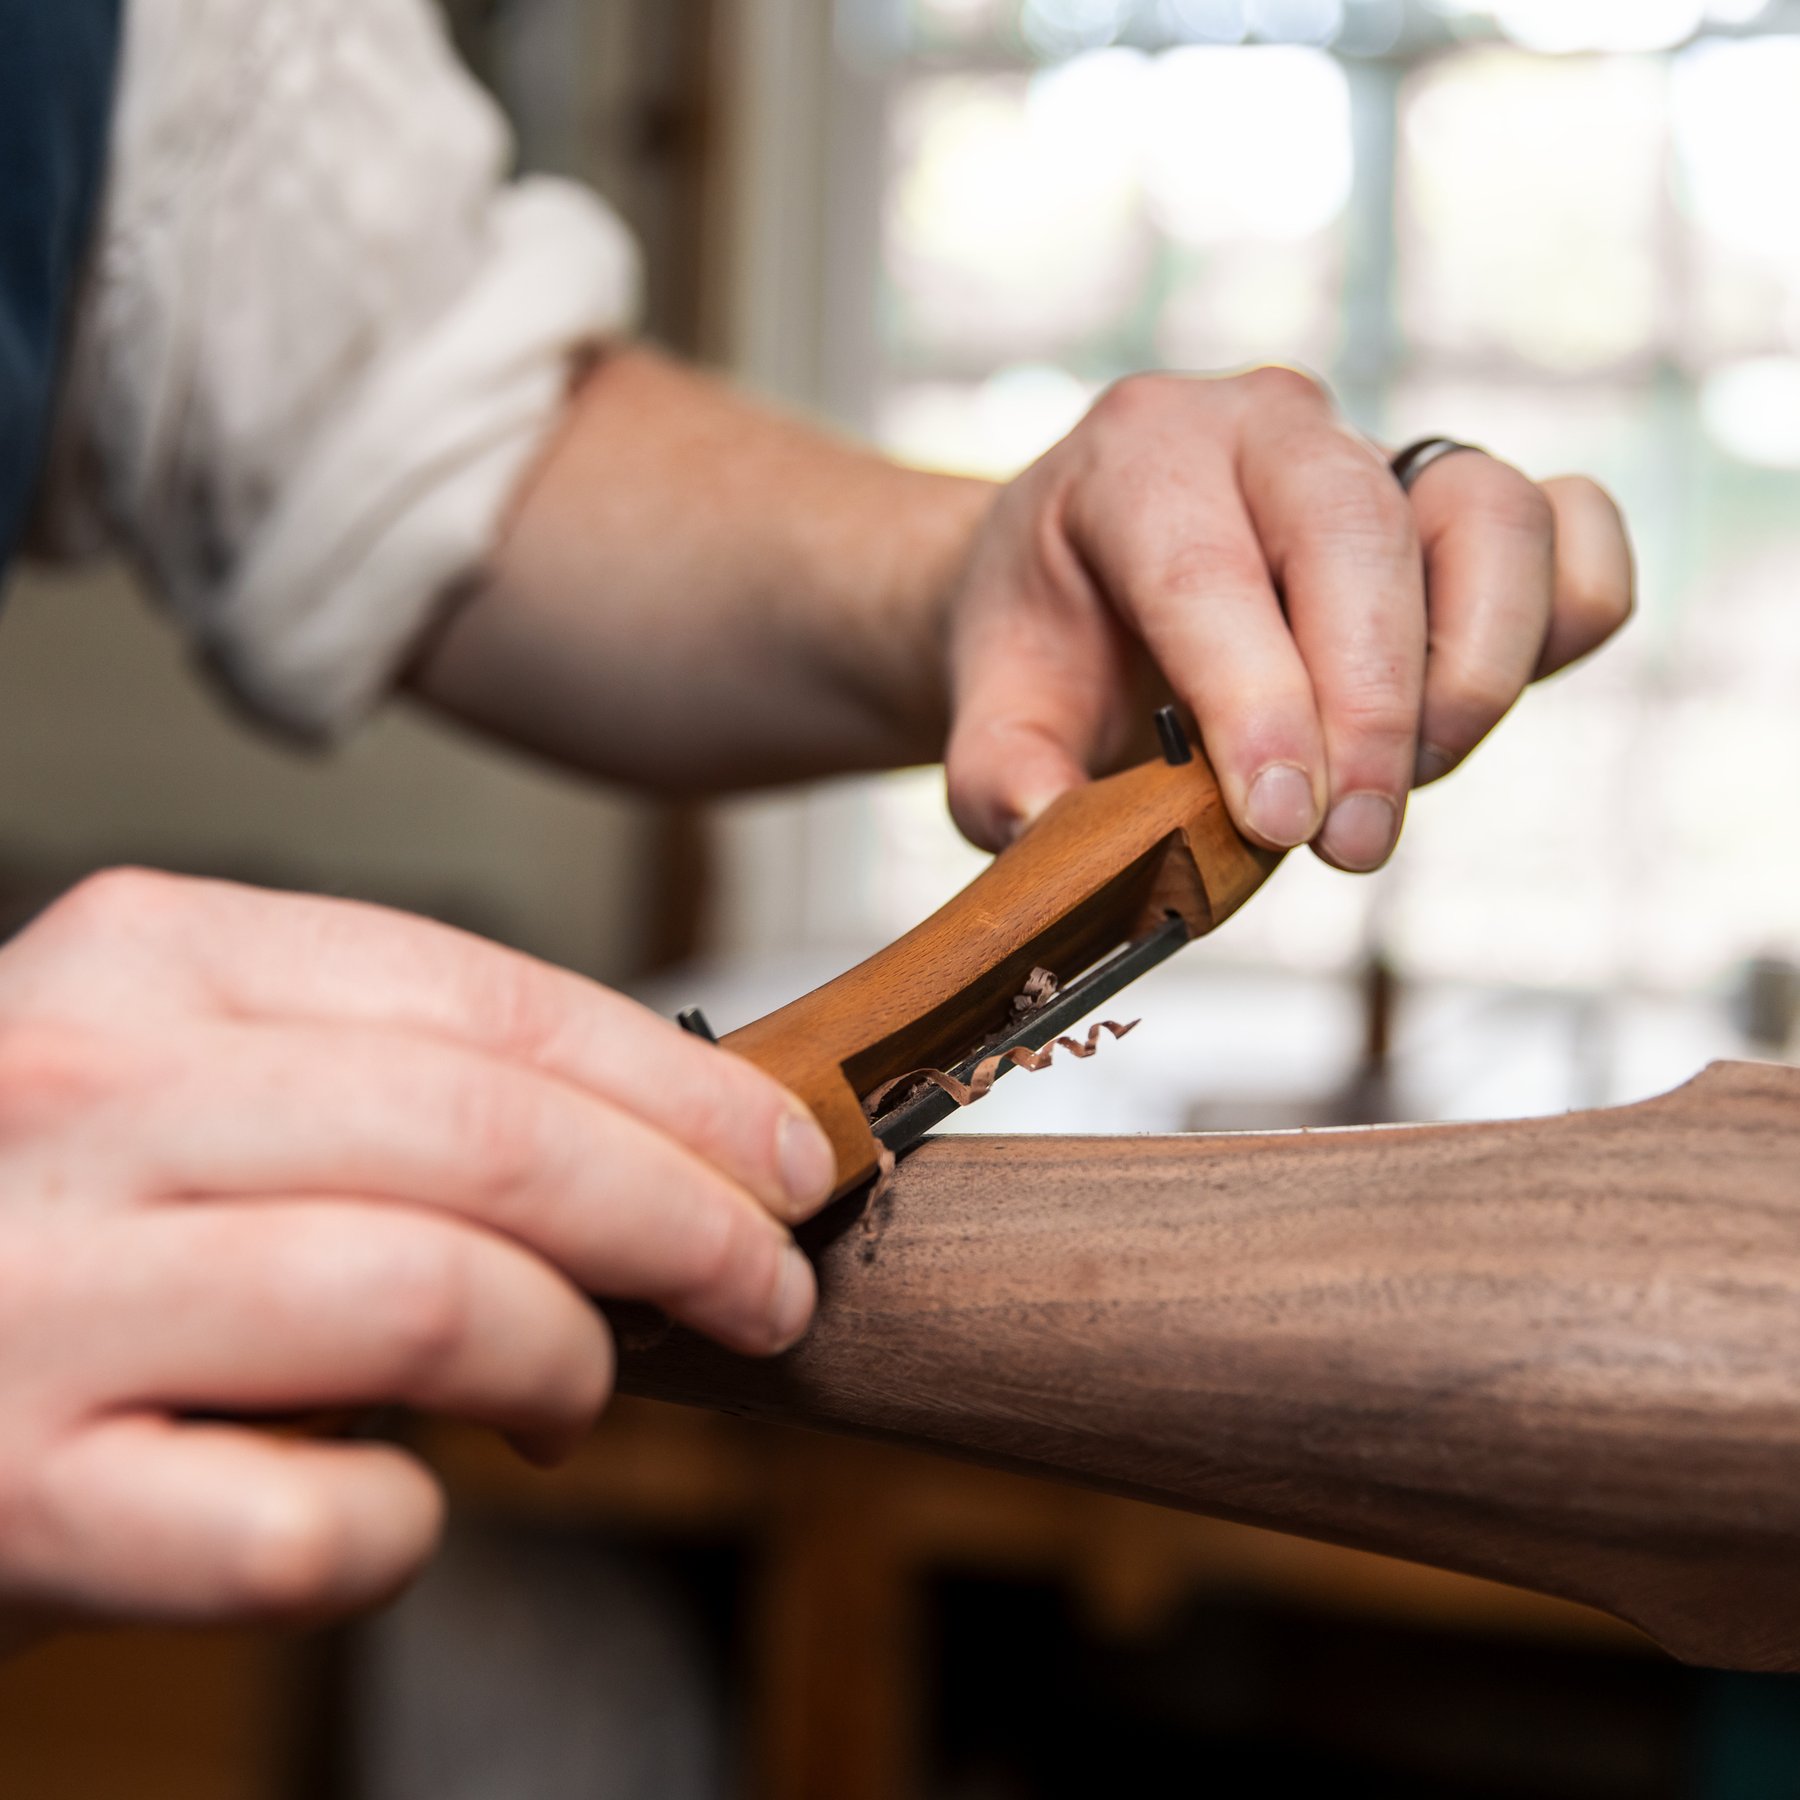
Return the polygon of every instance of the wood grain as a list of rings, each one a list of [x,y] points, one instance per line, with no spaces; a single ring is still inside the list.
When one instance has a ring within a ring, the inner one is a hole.
[[[1192,937],[1213,930],[1262,884],[1281,857],[1247,844],[1232,825],[1203,754],[1184,764],[1150,762],[1065,794],[1025,835],[931,918],[847,974],[725,1038],[726,1047],[766,1068],[811,1107],[838,1151],[840,1196],[874,1174],[878,1155],[861,1102],[884,1082],[924,1066],[949,1067],[975,1048],[1008,1014],[1035,965],[1050,968],[1065,984],[1100,956],[1172,915],[1183,918]]]
[[[820,1222],[821,1313],[808,1339],[773,1364],[735,1359],[680,1331],[623,1358],[622,1385],[637,1393],[891,1439],[1510,1582],[1607,1609],[1687,1659],[1750,1669],[1800,1669],[1800,1070],[1726,1063],[1669,1096],[1625,1109],[1489,1125],[1170,1139],[938,1138],[903,1162],[881,1219],[853,1218],[854,1200]]]

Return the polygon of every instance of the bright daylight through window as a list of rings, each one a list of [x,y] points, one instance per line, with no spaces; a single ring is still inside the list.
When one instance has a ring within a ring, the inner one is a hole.
[[[1407,976],[1680,996],[1722,987],[1749,956],[1800,950],[1800,836],[1784,829],[1800,776],[1800,518],[1790,472],[1800,467],[1800,105],[1800,16],[1751,0],[1516,0],[1488,6],[1344,0],[844,0],[844,38],[876,73],[882,169],[878,364],[864,420],[890,446],[922,462],[1001,474],[1016,469],[1068,427],[1105,383],[1136,367],[1215,369],[1268,358],[1303,361],[1333,382],[1360,426],[1391,443],[1436,430],[1478,440],[1539,475],[1590,468],[1618,492],[1634,522],[1644,571],[1643,618],[1598,665],[1525,701],[1524,716],[1458,775],[1455,805],[1422,796],[1395,868],[1373,884],[1339,878],[1298,858],[1213,954],[1260,965],[1328,967],[1376,946]],[[873,927],[900,929],[968,873],[930,784],[899,784],[879,801],[883,850],[856,874]]]

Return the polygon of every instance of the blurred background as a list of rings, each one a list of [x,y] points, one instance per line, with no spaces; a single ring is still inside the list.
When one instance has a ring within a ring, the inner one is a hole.
[[[1393,867],[1362,880],[1292,857],[1253,909],[1130,993],[1144,1027],[1095,1061],[1005,1083],[961,1128],[1156,1131],[1516,1115],[1648,1096],[1722,1055],[1788,1056],[1800,1007],[1800,605],[1800,3],[1769,0],[455,0],[448,22],[519,128],[522,162],[594,180],[645,240],[653,336],[919,463],[1003,476],[1025,465],[1125,371],[1298,361],[1330,380],[1358,425],[1391,445],[1438,432],[1483,443],[1537,475],[1586,470],[1622,499],[1639,545],[1642,612],[1617,648],[1538,692],[1464,771],[1419,798]],[[1461,1580],[896,1454],[625,1405],[566,1476],[531,1477],[472,1434],[420,1429],[460,1503],[445,1570],[375,1630],[272,1645],[225,1638],[67,1644],[0,1677],[0,1788],[20,1795],[245,1796],[1040,1796],[1179,1780],[1232,1793],[1284,1780],[1393,1795],[1753,1797],[1800,1794],[1800,1703],[1785,1684],[1684,1672],[1590,1616]],[[728,1027],[776,1006],[913,924],[981,866],[948,825],[935,771],[685,809],[592,791],[397,711],[327,764],[269,747],[212,703],[164,625],[116,572],[17,580],[0,623],[0,907],[15,921],[89,869],[124,859],[379,899],[446,917]]]

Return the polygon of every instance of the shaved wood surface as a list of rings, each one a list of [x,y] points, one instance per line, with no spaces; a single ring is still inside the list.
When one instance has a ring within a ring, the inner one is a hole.
[[[773,1364],[737,1359],[679,1331],[622,1356],[622,1386],[649,1395],[902,1442],[1512,1582],[1607,1609],[1687,1659],[1752,1669],[1800,1669],[1800,1069],[1726,1063],[1667,1097],[1629,1108],[1491,1125],[1188,1138],[937,1138],[907,1159],[875,1216],[854,1217],[854,1199],[819,1223],[820,1316],[806,1341]]]

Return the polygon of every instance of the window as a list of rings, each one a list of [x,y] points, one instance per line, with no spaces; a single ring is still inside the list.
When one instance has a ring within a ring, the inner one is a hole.
[[[1800,439],[1800,34],[1800,17],[1754,0],[1436,0],[840,0],[839,47],[871,103],[840,111],[844,166],[869,171],[875,350],[835,401],[896,453],[931,464],[1005,475],[1060,436],[1105,383],[1132,369],[1302,360],[1332,381],[1360,426],[1389,443],[1440,431],[1481,442],[1540,476],[1578,467],[1606,480],[1632,517],[1642,566],[1642,616],[1619,648],[1529,697],[1519,718],[1443,787],[1420,795],[1394,868],[1372,882],[1338,876],[1299,856],[1208,952],[1214,962],[1293,972],[1339,970],[1371,946],[1415,984],[1493,983],[1684,1002],[1715,993],[1750,956],[1800,952]],[[841,935],[883,939],[910,924],[975,866],[944,820],[936,777],[907,776],[858,801],[857,850],[825,885]]]

